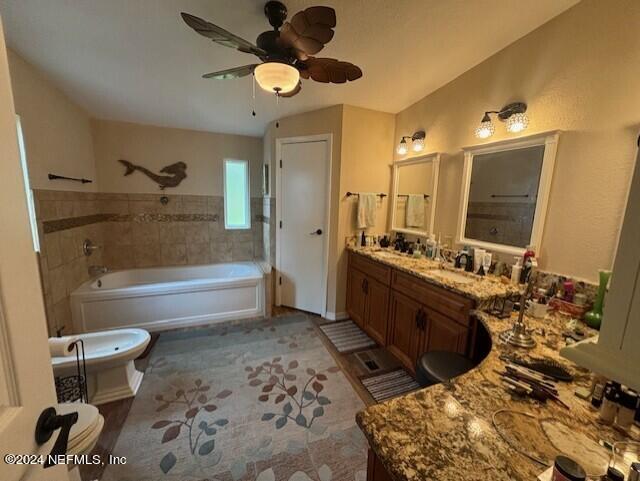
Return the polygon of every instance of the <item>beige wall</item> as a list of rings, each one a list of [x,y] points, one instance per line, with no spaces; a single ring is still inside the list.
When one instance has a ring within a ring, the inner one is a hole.
[[[346,298],[347,256],[345,250],[345,238],[360,233],[356,226],[357,199],[353,197],[345,197],[347,191],[356,192],[372,192],[389,194],[381,202],[379,199],[375,227],[366,230],[370,234],[381,234],[387,231],[387,222],[391,203],[392,175],[391,165],[394,146],[395,115],[377,111],[345,105],[343,109],[340,190],[339,228],[337,234],[337,276],[335,284],[330,284],[329,306],[333,300],[331,295],[335,294],[335,312],[345,312]]]
[[[542,269],[595,281],[598,269],[611,267],[636,150],[636,139],[640,122],[640,55],[640,37],[636,29],[640,21],[640,2],[629,0],[610,2],[585,0],[397,115],[396,138],[421,128],[427,128],[426,150],[443,152],[436,219],[436,233],[455,236],[463,162],[462,147],[481,143],[473,133],[485,110],[494,110],[512,101],[524,101],[529,105],[530,128],[521,135],[507,135],[503,124],[498,121],[492,141],[557,129],[563,130],[560,140],[548,212],[540,253]]]
[[[265,163],[276,166],[277,162],[271,162],[275,157],[275,139],[329,133],[333,134],[331,189],[331,222],[329,236],[329,256],[327,308],[329,315],[344,313],[345,307],[346,273],[345,238],[357,233],[355,222],[355,199],[345,197],[346,191],[363,192],[389,192],[391,180],[390,163],[393,149],[394,115],[346,105],[340,105],[290,117],[280,120],[278,129],[272,122],[265,133],[264,141]],[[387,198],[380,204],[375,228],[370,229],[370,233],[385,233],[387,218]],[[275,198],[275,170],[272,176],[271,196]],[[272,218],[271,228],[275,228],[275,218]],[[270,236],[265,232],[265,244]],[[268,259],[275,264],[275,257]]]
[[[160,192],[158,185],[138,171],[124,178],[125,169],[117,160],[124,159],[158,173],[165,166],[181,161],[187,164],[187,176],[178,187],[165,190],[169,194],[223,195],[223,172],[222,167],[224,159],[249,160],[251,167],[251,194],[255,197],[262,195],[262,138],[177,129],[113,121],[93,120],[92,127],[94,146],[100,191],[116,193],[147,193],[156,194]]]
[[[31,186],[36,189],[50,189],[80,191],[97,191],[95,164],[89,117],[87,113],[71,101],[34,67],[13,51],[8,50],[9,63],[14,96],[16,113],[20,115],[28,161]],[[93,179],[94,183],[88,184],[66,181],[50,181],[47,177],[49,172],[60,175]]]

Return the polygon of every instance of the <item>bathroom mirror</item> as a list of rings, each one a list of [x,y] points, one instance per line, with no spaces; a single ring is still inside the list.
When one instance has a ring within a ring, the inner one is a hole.
[[[459,218],[457,243],[485,248],[494,251],[519,255],[530,245],[537,249],[540,245],[546,212],[559,132],[552,132],[519,139],[499,142],[464,149],[465,153],[461,206]]]
[[[394,162],[393,167],[393,194],[391,227],[393,231],[422,236],[426,236],[433,232],[439,170],[439,154],[436,153]]]

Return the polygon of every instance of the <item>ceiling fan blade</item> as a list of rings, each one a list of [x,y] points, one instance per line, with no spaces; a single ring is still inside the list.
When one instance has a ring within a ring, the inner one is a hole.
[[[236,49],[243,52],[253,54],[259,57],[266,56],[267,52],[248,41],[237,36],[220,27],[193,15],[183,12],[182,11],[181,15],[186,24],[198,33],[221,45]]]
[[[295,14],[292,18],[290,22],[285,22],[280,31],[280,40],[283,45],[294,50],[297,56],[301,61],[307,57],[303,54],[310,55],[318,53],[326,44],[332,40],[334,33],[333,29],[336,25],[336,18],[334,9],[327,7],[321,7],[317,6],[308,8]]]
[[[231,79],[243,77],[252,73],[257,65],[257,64],[244,65],[246,66],[237,67],[215,72],[204,74],[202,78],[213,79]]]
[[[300,71],[303,78],[310,78],[316,81],[324,83],[343,83],[356,80],[363,75],[362,70],[357,66],[349,62],[341,61],[331,58],[323,58],[309,57],[304,63],[306,67]]]
[[[291,92],[283,93],[279,94],[280,97],[284,97],[287,98],[292,97],[296,95],[301,91],[302,87],[302,83],[299,81],[296,87]]]

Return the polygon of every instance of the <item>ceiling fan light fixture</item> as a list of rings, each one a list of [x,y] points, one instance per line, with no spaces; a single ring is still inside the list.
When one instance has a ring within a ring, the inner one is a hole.
[[[256,66],[254,70],[254,76],[259,86],[264,90],[273,93],[281,94],[291,92],[297,87],[300,77],[299,70],[290,65],[280,62],[266,62]]]

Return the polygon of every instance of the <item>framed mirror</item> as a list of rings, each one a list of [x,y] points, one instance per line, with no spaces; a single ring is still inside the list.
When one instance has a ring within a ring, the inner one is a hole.
[[[465,148],[465,155],[457,241],[459,244],[479,247],[498,252],[521,255],[530,244],[537,251],[540,247],[556,153],[559,132],[551,132],[528,137]]]
[[[398,232],[421,236],[427,236],[433,232],[436,203],[439,170],[440,154],[434,153],[404,160],[396,161],[393,165],[393,194],[391,216],[391,230]]]

